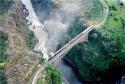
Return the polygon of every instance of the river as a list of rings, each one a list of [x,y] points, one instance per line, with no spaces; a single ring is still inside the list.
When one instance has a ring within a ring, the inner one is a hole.
[[[67,80],[69,84],[81,84],[81,81],[80,83],[79,79],[74,72],[72,68],[68,65],[66,63],[64,60],[61,60],[57,65],[57,67],[60,72],[62,77],[63,77]]]
[[[43,53],[45,59],[48,59],[48,55],[47,50],[45,46],[45,44],[47,40],[47,34],[44,29],[45,27],[44,26],[40,21],[35,12],[31,2],[30,0],[21,0],[24,6],[24,13],[26,14],[27,24],[29,25],[29,29],[33,31],[35,35],[36,39],[38,39],[38,41],[35,46],[34,49],[34,50],[38,52],[39,51]]]

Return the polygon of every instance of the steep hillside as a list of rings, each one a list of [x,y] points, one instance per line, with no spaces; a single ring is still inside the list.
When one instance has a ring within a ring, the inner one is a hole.
[[[5,9],[0,11],[4,14],[0,14],[0,32],[2,32],[6,34],[8,38],[8,49],[4,52],[7,56],[6,55],[6,60],[5,60],[1,62],[0,60],[0,64],[1,66],[3,62],[5,66],[3,66],[4,70],[5,73],[4,73],[7,80],[8,84],[27,84],[29,79],[32,74],[32,72],[36,67],[37,69],[38,60],[38,56],[41,56],[38,54],[34,53],[30,47],[28,47],[28,42],[29,34],[31,31],[27,28],[29,27],[24,24],[26,22],[25,17],[23,13],[23,9],[21,4],[20,1],[16,0],[12,1],[13,5],[9,6],[6,10],[6,7],[8,6],[5,5],[5,8],[3,5],[6,4],[7,4],[6,2],[4,3],[4,0],[0,1],[0,7],[3,7],[2,9]],[[1,83],[4,84],[6,83]]]

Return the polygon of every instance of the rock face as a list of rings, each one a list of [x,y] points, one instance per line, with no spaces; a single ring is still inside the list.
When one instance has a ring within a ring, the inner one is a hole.
[[[44,25],[40,22],[38,17],[37,17],[33,7],[32,8],[32,4],[30,0],[21,0],[23,4],[24,6],[25,4],[25,9],[23,9],[28,11],[28,16],[26,18],[28,22],[28,23],[32,23],[30,24],[29,25],[29,29],[33,31],[35,35],[35,37],[36,37],[38,41],[34,48],[34,51],[38,52],[42,52],[45,59],[48,59],[47,48],[46,50],[45,44],[47,39],[47,35],[45,31],[44,30]]]

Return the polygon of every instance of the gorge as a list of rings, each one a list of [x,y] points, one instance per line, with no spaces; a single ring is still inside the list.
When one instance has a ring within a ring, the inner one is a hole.
[[[0,3],[0,55],[0,84],[45,84],[92,84],[124,84],[125,80],[125,19],[125,9],[124,0],[12,0],[14,1],[8,0],[1,0]]]

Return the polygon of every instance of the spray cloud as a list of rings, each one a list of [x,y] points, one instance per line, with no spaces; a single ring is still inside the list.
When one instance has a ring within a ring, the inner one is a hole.
[[[55,52],[57,47],[61,40],[62,39],[63,39],[62,37],[66,32],[71,22],[72,23],[74,19],[74,17],[78,14],[83,13],[83,15],[86,10],[87,12],[87,8],[86,8],[87,6],[85,5],[86,1],[84,0],[47,0],[49,1],[45,3],[49,3],[45,5],[51,5],[46,8],[41,10],[38,10],[37,13],[40,13],[38,15],[41,20],[41,21],[44,25],[45,26],[44,30],[46,31],[48,35],[48,39],[45,45],[46,45],[46,47],[49,53],[50,52]],[[56,6],[58,7],[53,7],[52,3],[53,4]],[[81,11],[82,9],[82,13]]]

